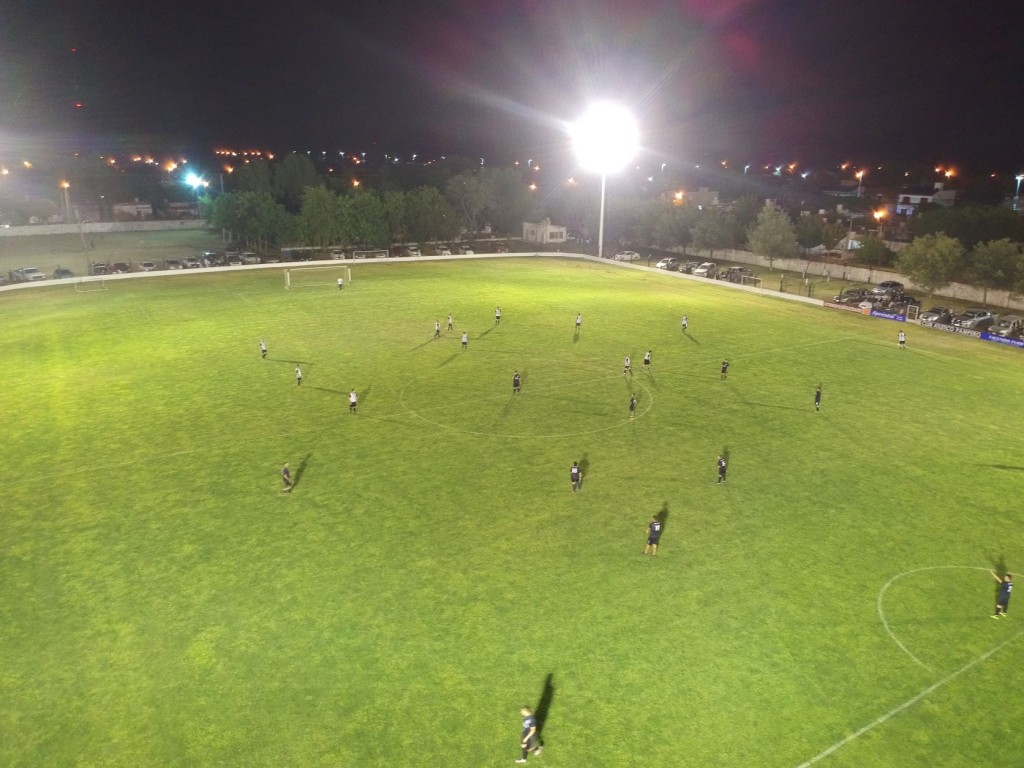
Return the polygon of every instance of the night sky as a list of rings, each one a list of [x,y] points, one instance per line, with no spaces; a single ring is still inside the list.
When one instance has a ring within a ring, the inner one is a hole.
[[[512,156],[520,152],[551,150],[562,142],[562,121],[574,118],[593,97],[609,97],[629,103],[638,115],[650,155],[667,161],[713,156],[759,161],[833,162],[844,159],[987,165],[1009,171],[1024,163],[1024,6],[1014,0],[883,2],[876,0],[646,0],[587,2],[580,0],[376,0],[279,3],[220,0],[205,2],[0,0],[0,140],[6,144],[58,134],[86,143],[160,141],[182,145]]]

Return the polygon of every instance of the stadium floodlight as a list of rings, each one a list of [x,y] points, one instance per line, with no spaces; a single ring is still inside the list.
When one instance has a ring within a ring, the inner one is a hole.
[[[608,174],[620,171],[632,160],[638,149],[639,131],[635,118],[625,106],[611,102],[596,102],[570,128],[570,136],[575,154],[584,169],[599,174],[601,179],[601,191],[598,234],[598,256],[603,257],[604,222],[606,179]]]

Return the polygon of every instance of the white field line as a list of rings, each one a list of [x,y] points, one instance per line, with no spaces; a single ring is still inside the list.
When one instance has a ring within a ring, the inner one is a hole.
[[[1024,631],[1021,631],[947,676],[929,686],[922,691],[853,733],[832,745],[817,755],[800,764],[795,768],[808,768],[818,763],[854,740],[876,728],[923,699],[941,687],[954,680],[980,663],[986,660],[1012,642],[1024,636]]]
[[[990,569],[974,566],[942,565],[944,566],[932,566],[909,570],[892,577],[880,590],[876,604],[877,614],[886,632],[902,651],[915,662],[930,672],[935,671],[914,655],[894,634],[888,622],[883,609],[883,599],[889,588],[897,581],[907,576],[925,571],[947,569],[990,570]]]

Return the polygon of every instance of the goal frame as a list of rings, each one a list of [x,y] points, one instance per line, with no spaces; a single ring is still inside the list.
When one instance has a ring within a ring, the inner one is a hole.
[[[331,285],[331,283],[316,283],[309,285],[304,285],[296,286],[292,284],[291,276],[293,272],[302,272],[331,271],[344,277],[346,283],[352,284],[352,271],[350,266],[344,265],[334,264],[332,265],[296,267],[289,267],[284,270],[284,276],[285,290],[302,287],[326,287]]]
[[[762,288],[763,278],[751,275],[742,275],[741,281],[743,285],[758,288]]]
[[[74,282],[74,291],[80,293],[103,291],[108,290],[107,281],[103,278],[96,280],[91,280],[79,279]],[[96,286],[96,287],[83,288],[85,285]]]

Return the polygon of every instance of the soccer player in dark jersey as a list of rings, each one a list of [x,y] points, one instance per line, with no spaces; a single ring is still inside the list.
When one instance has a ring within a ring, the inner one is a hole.
[[[992,576],[999,584],[999,590],[997,595],[995,612],[992,617],[996,619],[1007,616],[1009,602],[1013,587],[1012,578],[1012,574],[1008,573],[1001,577],[994,572],[991,572]]]
[[[629,407],[630,419],[633,419],[635,415],[635,411],[637,403],[637,399],[635,394],[631,394],[631,397],[629,403]]]
[[[581,489],[581,470],[575,460],[570,469],[570,476],[572,492],[575,493]]]
[[[815,410],[818,411],[820,410],[821,399],[822,395],[822,387],[820,383],[815,390],[814,400]]]
[[[293,484],[290,473],[289,467],[287,462],[285,462],[282,467],[280,472],[283,485],[283,492],[291,493]]]
[[[721,367],[721,379],[726,380],[728,375],[729,363],[727,360],[723,360]]]
[[[521,388],[521,379],[520,374],[516,371],[513,377],[513,393],[515,394],[520,392]]]
[[[718,455],[717,460],[718,479],[716,483],[720,484],[726,482],[727,463],[726,460],[722,455]]]
[[[648,350],[645,354],[643,360],[644,370],[649,372],[650,370],[652,351]]]
[[[650,554],[654,556],[656,555],[662,529],[662,523],[655,514],[648,526],[648,536],[646,545],[643,554],[645,555]]]
[[[522,718],[522,728],[520,744],[521,750],[521,757],[514,762],[519,763],[526,763],[529,752],[532,751],[534,755],[540,755],[543,748],[539,743],[537,721],[529,707],[523,706],[520,711]]]

